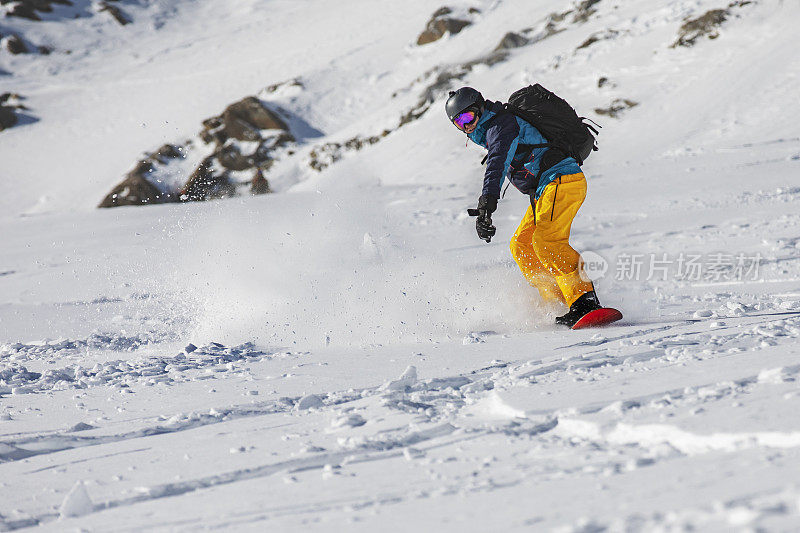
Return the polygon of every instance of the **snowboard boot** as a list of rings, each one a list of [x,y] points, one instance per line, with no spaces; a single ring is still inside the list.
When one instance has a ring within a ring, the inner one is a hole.
[[[580,296],[570,307],[569,311],[564,315],[556,317],[555,323],[572,327],[579,320],[588,313],[601,308],[599,301],[594,291],[590,291]]]

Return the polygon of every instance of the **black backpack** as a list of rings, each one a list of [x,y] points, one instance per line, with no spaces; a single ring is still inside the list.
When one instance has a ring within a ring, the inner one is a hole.
[[[540,172],[554,165],[567,156],[572,156],[580,166],[592,152],[598,150],[594,135],[598,135],[598,130],[584,122],[585,117],[579,117],[573,108],[564,100],[540,85],[536,84],[521,89],[513,93],[504,107],[507,111],[521,118],[536,128],[548,142],[544,144],[531,146],[531,148],[549,147],[540,166]]]

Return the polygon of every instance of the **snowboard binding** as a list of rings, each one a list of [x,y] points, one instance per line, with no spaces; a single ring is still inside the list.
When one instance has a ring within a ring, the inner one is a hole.
[[[594,291],[590,291],[582,295],[571,305],[569,310],[565,315],[559,316],[555,320],[557,324],[565,325],[573,329],[581,329],[589,327],[596,327],[612,323],[623,318],[621,312],[615,309],[602,307]]]

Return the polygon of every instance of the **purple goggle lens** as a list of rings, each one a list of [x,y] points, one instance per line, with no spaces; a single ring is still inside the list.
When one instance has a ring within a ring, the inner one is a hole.
[[[460,129],[464,130],[466,126],[474,120],[476,115],[474,111],[466,111],[456,116],[454,120],[454,124]]]

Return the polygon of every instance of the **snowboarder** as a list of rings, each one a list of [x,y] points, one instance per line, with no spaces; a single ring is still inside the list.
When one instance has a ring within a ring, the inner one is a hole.
[[[600,304],[592,283],[582,272],[582,261],[579,253],[569,245],[569,235],[572,222],[586,195],[586,180],[576,159],[557,149],[544,146],[549,142],[534,126],[508,110],[502,103],[486,100],[475,88],[463,87],[451,92],[446,103],[446,112],[451,122],[474,142],[488,150],[483,187],[476,210],[470,210],[470,215],[477,216],[476,227],[478,237],[489,243],[496,231],[491,218],[501,194],[501,184],[507,178],[521,192],[530,196],[531,203],[510,243],[511,253],[526,279],[537,288],[544,302],[550,306],[569,306],[569,312],[556,318],[556,323],[575,327],[589,324],[577,324],[586,316],[584,323],[592,323],[587,314],[597,311],[594,318],[606,323],[621,318],[621,314],[610,316]]]

